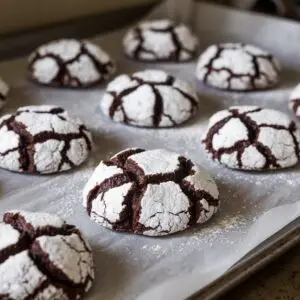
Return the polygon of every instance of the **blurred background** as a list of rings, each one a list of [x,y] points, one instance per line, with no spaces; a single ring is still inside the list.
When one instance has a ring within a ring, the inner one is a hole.
[[[0,51],[0,60],[7,59],[26,54],[40,44],[50,40],[65,37],[84,38],[93,36],[114,29],[123,27],[141,18],[153,7],[162,0],[68,0],[28,0],[24,1],[16,0],[1,0]],[[292,19],[300,20],[300,0],[194,0],[215,3],[229,6],[244,10],[252,10],[264,13]],[[185,2],[193,0],[178,0],[181,5]]]
[[[22,31],[49,26],[60,23],[82,19],[92,16],[101,15],[111,15],[115,12],[122,12],[122,16],[126,18],[126,14],[129,14],[129,19],[134,16],[138,16],[148,10],[154,4],[160,2],[159,0],[74,0],[50,0],[52,1],[30,0],[23,1],[15,0],[3,0],[1,3],[1,21],[0,34],[10,34]],[[210,2],[216,2],[227,5],[235,6],[241,9],[252,9],[273,14],[279,14],[294,18],[297,18],[298,10],[300,6],[300,1],[294,0],[210,0]],[[118,25],[118,19],[113,18],[109,20],[111,26]],[[184,2],[189,0],[180,0]]]

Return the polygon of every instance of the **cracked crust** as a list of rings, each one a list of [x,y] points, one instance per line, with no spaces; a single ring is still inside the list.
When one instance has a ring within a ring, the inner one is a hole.
[[[180,124],[188,120],[195,112],[198,106],[198,99],[195,90],[186,82],[169,75],[163,71],[157,70],[148,70],[135,73],[131,75],[121,75],[114,79],[108,86],[103,98],[100,103],[101,108],[104,114],[113,120],[117,122],[140,127],[172,127]]]
[[[190,30],[188,27],[182,24],[176,24],[170,20],[164,19],[162,20],[156,20],[144,22],[133,28],[128,31],[123,40],[123,46],[126,55],[131,58],[142,61],[161,61],[180,62],[189,61],[195,58],[198,41],[195,35]]]
[[[226,44],[213,45],[209,47],[200,55],[196,69],[196,77],[201,81],[208,85],[221,89],[239,91],[255,90],[271,88],[277,84],[279,80],[279,75],[280,67],[278,62],[271,54],[251,45],[236,43],[224,43]]]
[[[9,88],[7,84],[0,78],[0,109],[5,105],[7,101],[7,97],[9,90]]]
[[[73,39],[62,39],[50,42],[39,47],[30,55],[28,68],[32,79],[36,82],[45,85],[67,87],[87,87],[95,85],[109,78],[115,71],[115,65],[108,54],[98,46],[90,42]]]
[[[152,236],[168,235],[185,229],[191,226],[208,221],[217,211],[219,206],[219,196],[218,189],[213,179],[206,172],[186,158],[175,153],[161,149],[147,151],[139,148],[131,148],[118,153],[107,161],[101,161],[83,190],[83,203],[91,219],[105,227],[114,230]]]
[[[90,288],[94,279],[94,268],[91,248],[85,240],[80,232],[75,226],[67,224],[57,216],[45,213],[36,213],[21,211],[11,211],[4,214],[3,223],[0,223],[0,299],[21,300],[32,300],[36,299],[51,300],[68,300],[81,299]]]
[[[213,160],[216,160],[230,168],[249,170],[264,170],[277,169],[289,167],[298,163],[300,159],[300,152],[299,148],[300,140],[300,129],[297,128],[295,123],[285,114],[275,110],[261,108],[254,106],[238,106],[231,107],[227,110],[219,111],[210,118],[208,129],[204,137],[203,142],[206,151]]]
[[[92,148],[92,140],[90,132],[87,129],[79,120],[72,119],[64,109],[56,106],[46,106],[31,106],[20,108],[12,115],[6,115],[0,118],[0,167],[12,171],[18,172],[47,174],[65,171],[78,166],[86,160]]]
[[[289,100],[289,107],[292,112],[296,115],[296,117],[300,119],[300,84],[298,84],[292,92]]]

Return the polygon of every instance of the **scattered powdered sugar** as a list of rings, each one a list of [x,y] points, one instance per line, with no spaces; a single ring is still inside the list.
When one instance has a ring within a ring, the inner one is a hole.
[[[230,233],[236,232],[240,234],[247,232],[247,225],[249,221],[245,217],[240,215],[230,217],[220,218],[211,224],[210,223],[205,226],[198,228],[187,233],[188,237],[181,242],[173,249],[169,249],[163,246],[158,243],[147,243],[142,246],[141,249],[142,252],[148,255],[153,255],[159,258],[164,255],[170,251],[172,252],[181,253],[187,251],[187,249],[196,249],[204,244],[208,244],[211,248],[213,246],[215,239],[224,244],[231,244],[236,243],[230,237]]]

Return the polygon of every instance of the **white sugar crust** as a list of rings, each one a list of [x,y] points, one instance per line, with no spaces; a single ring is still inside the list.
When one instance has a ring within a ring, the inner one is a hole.
[[[204,81],[208,85],[221,89],[236,90],[252,90],[269,88],[277,84],[279,80],[279,73],[280,67],[278,61],[269,53],[255,46],[249,45],[229,43],[225,43],[225,44],[213,45],[207,48],[199,57],[196,69],[196,76],[200,81]]]
[[[36,239],[36,241],[39,245],[44,253],[47,253],[49,259],[54,266],[65,274],[70,281],[76,284],[82,283],[83,284],[86,280],[89,275],[93,278],[93,262],[91,253],[87,251],[83,242],[82,238],[79,238],[78,234],[72,234],[65,236],[61,235],[53,236],[43,236]]]
[[[115,71],[115,67],[109,55],[102,49],[98,46],[88,41],[83,41],[72,39],[61,39],[39,46],[29,57],[30,68],[32,72],[32,77],[38,82],[45,84],[52,84],[54,80],[62,69],[62,64],[64,64],[67,72],[61,80],[60,84],[63,85],[76,87],[77,85],[86,86],[98,82],[111,76]],[[96,64],[100,64],[104,65],[111,62],[110,66],[105,67],[106,71],[105,74],[97,68]],[[74,80],[67,81],[66,77],[69,77]]]
[[[40,271],[35,265],[29,255],[28,250],[21,252],[8,259],[0,265],[0,294],[6,295],[11,299],[27,299],[34,291],[45,283],[47,279]],[[35,299],[40,300],[69,300],[69,299],[62,289],[57,289],[54,285],[50,284],[45,289],[41,289],[41,291],[36,295]]]
[[[176,183],[172,182],[165,182],[158,185],[148,185],[141,201],[141,212],[139,222],[147,228],[154,228],[156,229],[147,230],[142,234],[146,235],[164,235],[166,232],[171,234],[172,233],[186,229],[190,218],[189,209],[190,205],[189,200]]]
[[[130,156],[130,160],[134,161],[138,166],[138,167],[142,169],[145,175],[153,175],[173,172],[177,170],[179,166],[179,154],[171,152],[164,149],[156,149],[152,150],[146,151]]]
[[[153,183],[144,183],[142,189],[142,193],[139,197],[140,205],[140,212],[139,217],[136,221],[145,228],[141,234],[153,236],[170,234],[187,228],[191,217],[190,208],[194,200],[190,199],[182,190],[179,184],[175,182],[171,179],[166,181],[165,176],[171,176],[180,169],[180,163],[179,158],[184,159],[181,155],[164,149],[155,149],[141,152],[129,155],[125,164],[125,169],[101,162],[85,186],[83,193],[83,204],[86,208],[90,207],[90,215],[91,219],[105,227],[115,229],[114,225],[119,222],[123,218],[131,218],[132,216],[126,212],[132,210],[132,205],[133,197],[137,188],[136,184],[140,184],[145,181],[140,177],[135,180],[140,182],[136,183],[133,175],[129,175],[128,179],[123,182],[116,180],[116,176],[127,175],[126,167],[130,167],[130,173],[135,173],[134,168],[138,168],[142,174],[141,176],[151,176],[151,178],[157,177],[157,182]],[[205,196],[201,199],[197,199],[199,206],[205,208],[200,214],[196,223],[204,223],[216,213],[218,209],[218,202],[219,194],[217,186],[213,179],[208,173],[195,164],[190,171],[190,175],[185,176],[182,181],[182,185],[190,187],[197,193],[205,192],[217,202],[209,204]],[[112,159],[115,159],[126,152],[134,153],[133,149],[126,149],[113,156]],[[111,186],[101,191],[100,186],[104,187],[104,183],[110,182]],[[99,189],[99,192],[91,198],[90,192]]]
[[[195,90],[190,84],[182,80],[172,77],[163,71],[157,70],[145,70],[145,71],[133,73],[132,75],[120,75],[108,84],[106,92],[101,100],[100,105],[102,112],[107,116],[111,118],[116,122],[127,123],[125,124],[143,127],[171,127],[182,123],[188,120],[195,112],[198,101],[199,101]],[[114,107],[114,95],[121,98],[122,103]],[[161,113],[156,111],[158,102],[161,102],[162,109]],[[155,115],[159,120],[158,124],[154,124]],[[172,78],[172,84],[167,83],[168,78]],[[112,116],[111,113],[112,108],[114,112]]]
[[[288,128],[289,127],[291,123],[291,119],[286,114],[276,110],[270,109],[264,109],[264,110],[256,112],[251,112],[247,115],[258,125],[265,124],[270,125],[274,125],[282,126],[286,128]]]
[[[47,300],[71,300],[68,295],[64,293],[63,289],[51,283],[55,273],[48,277],[48,272],[54,272],[53,267],[68,278],[71,285],[80,284],[84,287],[85,291],[89,290],[92,284],[94,277],[94,270],[93,259],[90,246],[84,239],[79,231],[63,235],[58,234],[53,236],[49,235],[41,235],[35,239],[22,241],[18,246],[22,230],[19,225],[20,232],[15,229],[9,224],[0,223],[0,251],[6,249],[7,256],[0,264],[0,294],[9,299],[31,299],[31,295],[35,295],[34,299]],[[14,214],[14,219],[23,218],[27,224],[25,230],[33,231],[38,229],[47,228],[51,227],[60,228],[66,223],[56,215],[41,212],[37,213],[31,212],[14,210],[6,213]],[[24,242],[27,242],[27,250],[20,250],[20,245],[24,246]],[[47,257],[47,260],[37,258],[40,256]],[[40,269],[40,263],[46,264]],[[8,247],[16,245],[13,250]],[[47,272],[41,271],[46,268]],[[37,266],[37,259],[39,262]]]
[[[0,265],[0,294],[8,295],[10,299],[24,299],[28,296],[33,293],[33,291],[45,281],[46,277],[40,272],[31,259],[29,255],[28,251],[24,251],[9,258]],[[44,299],[50,299],[49,297]]]
[[[222,148],[229,148],[235,145],[236,142],[242,140],[246,140],[248,137],[248,132],[246,126],[237,118],[231,118],[218,132],[218,133],[214,135],[213,142],[213,148],[217,150],[221,149]],[[234,131],[233,133],[233,129],[234,127]]]
[[[210,119],[208,129],[203,138],[207,152],[212,157],[214,152],[215,158],[228,167],[249,170],[255,170],[283,168],[292,166],[299,162],[299,154],[296,153],[299,148],[299,140],[300,131],[288,116],[281,112],[270,109],[261,109],[257,107],[241,106],[236,106],[216,113]],[[211,150],[208,146],[208,136],[212,136],[211,141]],[[272,162],[268,163],[268,157],[271,155]],[[222,151],[219,156],[215,153]],[[237,151],[241,151],[239,156]],[[240,115],[244,116],[241,120]],[[234,113],[238,112],[238,116]]]
[[[20,236],[20,233],[10,225],[2,223],[0,223],[0,251],[10,246],[12,246],[16,244],[19,240]]]
[[[125,183],[121,186],[110,189],[107,192],[99,194],[92,204],[91,217],[99,223],[107,227],[112,228],[111,224],[120,221],[120,215],[126,207],[125,202],[124,204],[124,199],[130,190],[133,184],[132,182],[128,182],[130,183]]]
[[[91,133],[87,130],[83,129],[83,123],[79,120],[70,117],[66,111],[55,113],[52,112],[61,108],[55,106],[44,105],[40,106],[29,106],[18,109],[15,115],[14,121],[21,125],[26,131],[26,133],[21,133],[8,128],[4,121],[13,115],[6,115],[0,119],[0,124],[3,124],[0,129],[0,167],[11,171],[22,172],[20,161],[19,161],[21,153],[19,150],[22,146],[21,139],[23,134],[25,134],[28,141],[32,140],[27,137],[29,134],[31,137],[44,135],[44,139],[42,138],[33,145],[33,158],[36,172],[45,174],[49,173],[53,173],[69,169],[82,163],[86,160],[90,152],[89,146],[86,140],[87,139],[91,147],[93,143]],[[65,164],[64,169],[60,170],[59,167],[63,158],[64,149],[67,145],[64,136],[68,139],[69,134],[76,134],[77,136],[70,139],[69,146],[67,150],[66,156],[71,163]],[[56,137],[51,138],[52,133]]]
[[[171,60],[186,61],[190,60],[194,57],[196,49],[198,45],[198,41],[196,37],[187,26],[180,24],[176,25],[172,21],[165,19],[160,20],[154,20],[141,23],[127,32],[123,40],[124,53],[130,57],[140,60],[154,61],[159,60]],[[175,60],[174,55],[178,50],[178,56]],[[139,29],[142,40],[140,40],[139,34],[136,33]],[[136,56],[137,47],[141,47],[138,51],[137,56]],[[175,35],[176,42],[174,42],[174,37]]]
[[[107,166],[104,162],[100,162],[100,163],[96,168],[92,175],[86,184],[83,190],[83,198],[86,200],[89,193],[91,189],[92,189],[96,186],[101,184],[104,181],[114,176],[114,175],[123,174],[124,172],[122,169],[115,166]],[[87,203],[85,200],[84,205],[86,208]]]
[[[18,215],[22,217],[25,221],[25,222],[29,224],[35,229],[37,229],[41,227],[49,226],[57,228],[61,228],[65,223],[61,218],[55,215],[49,213],[41,212],[37,213],[33,212],[29,212],[20,210],[12,210],[7,212],[10,213],[14,215]]]

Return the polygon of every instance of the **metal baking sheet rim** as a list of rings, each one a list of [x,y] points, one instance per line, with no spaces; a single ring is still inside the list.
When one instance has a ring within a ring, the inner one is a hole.
[[[239,262],[223,275],[213,282],[189,297],[188,300],[208,300],[215,299],[240,283],[286,252],[298,244],[300,244],[300,219],[297,219],[273,236],[254,249],[253,251],[248,254]]]

